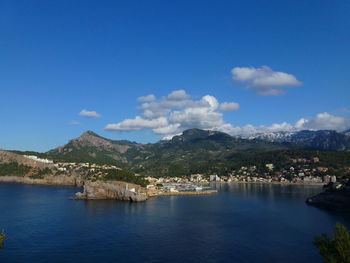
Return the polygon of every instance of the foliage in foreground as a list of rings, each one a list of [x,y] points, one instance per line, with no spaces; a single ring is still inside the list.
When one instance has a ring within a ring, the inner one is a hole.
[[[344,225],[337,223],[333,230],[333,239],[329,239],[329,237],[325,234],[315,237],[314,244],[319,250],[324,262],[327,263],[350,263],[350,237],[348,232]]]
[[[4,232],[4,230],[2,230],[2,233],[0,235],[0,248],[4,247],[3,246],[3,243],[6,238],[6,236]]]

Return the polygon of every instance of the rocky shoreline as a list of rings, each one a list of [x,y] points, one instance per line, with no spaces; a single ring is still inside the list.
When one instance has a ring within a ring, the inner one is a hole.
[[[79,192],[73,197],[70,199],[81,200],[101,200],[108,199],[140,202],[145,201],[151,197],[164,196],[202,195],[216,194],[218,190],[190,191],[176,192],[152,191],[135,184],[119,181],[93,181],[85,180],[79,177],[62,175],[53,176],[49,175],[41,179],[34,179],[29,177],[7,176],[0,176],[0,183],[16,183],[36,185],[66,186],[83,187],[83,192]]]

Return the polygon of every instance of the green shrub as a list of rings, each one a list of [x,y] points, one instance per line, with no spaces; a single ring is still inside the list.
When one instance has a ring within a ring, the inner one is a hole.
[[[111,181],[115,180],[116,181],[122,181],[136,184],[140,185],[144,187],[147,186],[148,183],[144,178],[136,176],[131,172],[127,170],[123,169],[121,170],[111,169],[106,171],[107,173],[102,179],[102,180]]]
[[[20,165],[16,162],[12,162],[10,163],[1,163],[0,166],[0,176],[23,176],[28,173],[31,169],[31,167],[24,165]]]
[[[4,241],[6,238],[6,236],[3,229],[2,232],[0,235],[0,248],[4,247],[3,246]]]
[[[52,172],[50,168],[46,167],[47,168],[37,170],[37,172],[36,170],[32,176],[30,176],[30,178],[35,179],[43,179],[44,177],[44,175],[51,174]]]
[[[333,230],[333,239],[329,239],[329,237],[325,234],[315,237],[314,244],[319,250],[324,262],[327,263],[350,263],[350,237],[348,232],[344,225],[337,223]]]

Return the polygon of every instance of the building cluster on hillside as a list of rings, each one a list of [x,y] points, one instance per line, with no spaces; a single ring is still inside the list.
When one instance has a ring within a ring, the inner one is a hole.
[[[66,162],[58,162],[53,164],[55,166],[57,170],[64,172],[71,172],[73,171],[82,174],[91,180],[96,180],[101,179],[108,174],[107,171],[110,170],[122,170],[121,168],[114,165],[99,164],[91,163]]]
[[[205,184],[211,182],[244,182],[248,183],[252,182],[271,183],[287,183],[310,184],[327,184],[331,182],[333,183],[337,182],[337,178],[335,175],[331,174],[328,167],[318,166],[320,161],[318,157],[316,157],[309,159],[303,158],[291,159],[291,164],[281,168],[276,168],[276,165],[272,163],[265,163],[266,168],[264,172],[259,171],[256,166],[243,166],[238,169],[231,172],[224,176],[216,174],[209,175],[197,174],[192,174],[191,176],[179,177],[163,177],[159,178],[151,177],[144,178],[150,182],[148,187],[151,188],[164,187],[162,186],[169,183],[174,185],[179,184]]]
[[[222,176],[219,178],[210,177],[210,181],[240,182],[274,182],[297,183],[303,183],[307,184],[318,183],[323,183],[336,182],[337,179],[335,175],[329,174],[329,167],[317,166],[320,161],[318,157],[314,157],[310,159],[302,158],[296,158],[291,159],[291,165],[287,165],[282,168],[276,168],[275,164],[271,163],[265,164],[266,170],[264,173],[258,171],[256,166],[249,166],[247,167],[243,166],[239,169],[231,172],[228,176]]]
[[[34,155],[22,155],[25,157],[32,160],[42,163],[49,164],[53,164],[53,161],[48,159],[40,158]]]
[[[325,184],[337,182],[337,177],[331,173],[329,168],[320,165],[320,161],[318,157],[314,157],[310,159],[302,158],[289,159],[291,162],[283,167],[270,163],[265,163],[265,169],[260,170],[255,166],[243,166],[238,169],[232,171],[226,175],[222,175],[214,174],[210,175],[198,174],[193,174],[189,176],[175,177],[144,177],[149,183],[147,189],[158,189],[173,192],[190,189],[198,189],[203,185],[213,182],[244,182],[248,183],[252,182],[273,183],[289,183],[312,184]],[[54,165],[59,171],[68,172],[73,171],[82,172],[92,180],[97,180],[102,178],[106,175],[108,170],[116,169],[117,170],[123,170],[115,165],[97,164],[93,163],[63,162],[56,162],[46,159],[42,159],[35,156],[26,155],[24,157],[37,161]]]
[[[105,164],[101,165],[93,163],[85,163],[67,162],[58,162],[54,165],[58,168],[65,169],[63,170],[75,169],[73,170],[80,169],[84,169],[93,172],[100,169],[108,170],[109,169],[115,169],[120,170],[122,169],[118,167],[113,165],[107,165]]]

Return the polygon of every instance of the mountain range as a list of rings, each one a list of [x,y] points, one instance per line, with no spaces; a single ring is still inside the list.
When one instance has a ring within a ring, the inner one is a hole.
[[[87,131],[79,137],[70,141],[65,145],[51,150],[45,153],[55,160],[84,161],[88,162],[111,163],[126,167],[132,167],[135,172],[142,172],[146,171],[154,173],[171,174],[176,170],[189,169],[207,170],[211,167],[221,166],[223,161],[227,159],[230,155],[248,151],[263,152],[274,150],[280,150],[289,148],[279,143],[267,142],[260,140],[250,140],[233,137],[223,132],[202,130],[198,129],[191,129],[183,132],[183,135],[175,136],[170,140],[166,141],[161,141],[151,144],[140,144],[128,141],[117,141],[104,138],[91,131]]]
[[[270,162],[283,164],[293,156],[305,155],[306,150],[310,156],[317,155],[316,151],[345,152],[350,149],[350,135],[348,131],[343,133],[325,130],[315,131],[283,132],[259,134],[245,138],[234,137],[222,132],[196,129],[189,129],[169,140],[163,140],[155,143],[141,144],[124,140],[112,140],[102,137],[91,131],[87,131],[77,138],[71,140],[66,144],[44,153],[24,152],[16,152],[22,154],[34,154],[38,156],[53,159],[54,161],[85,162],[109,164],[114,164],[139,174],[161,176],[165,175],[174,176],[196,173],[217,173],[224,174],[243,165],[259,165],[263,168],[265,164]]]

